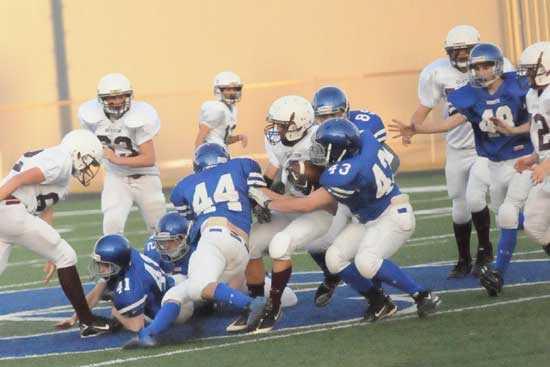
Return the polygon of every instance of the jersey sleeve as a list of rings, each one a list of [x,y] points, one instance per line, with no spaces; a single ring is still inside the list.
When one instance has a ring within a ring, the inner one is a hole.
[[[146,113],[146,118],[144,124],[136,129],[136,143],[138,146],[150,140],[159,134],[161,125],[160,120],[158,114],[154,108],[149,106]]]
[[[504,73],[509,72],[515,71],[515,68],[511,62],[505,56],[503,59],[503,71]]]
[[[443,96],[443,89],[439,85],[436,79],[436,72],[434,64],[427,65],[427,67],[423,69],[420,75],[418,85],[418,94],[419,102],[424,106],[430,108],[434,108],[439,102]]]
[[[243,170],[247,179],[247,183],[249,187],[268,187],[264,179],[262,174],[261,169],[258,163],[252,159],[244,158],[242,161]]]
[[[186,184],[186,180],[184,179],[179,182],[173,190],[171,194],[171,198],[170,199],[175,208],[180,214],[184,216],[188,219],[192,219],[193,215],[193,211],[190,203],[186,199],[184,193],[184,189]]]
[[[320,180],[320,185],[325,188],[328,192],[338,200],[346,199],[350,197],[355,193],[354,180],[356,172],[356,167],[352,167],[352,163],[344,161],[331,166],[322,173]]]
[[[119,280],[116,285],[113,294],[113,305],[118,312],[127,317],[134,317],[144,313],[145,303],[147,297],[140,283],[129,277]]]
[[[65,163],[65,159],[69,159],[64,155],[58,155],[59,151],[52,149],[46,149],[40,153],[37,157],[37,162],[35,163],[35,167],[38,167],[42,172],[46,180],[41,184],[50,184],[54,182],[63,172]]]
[[[476,119],[472,113],[471,108],[475,103],[476,97],[474,94],[473,88],[467,85],[457,90],[450,93],[448,97],[449,107],[450,114],[459,113],[463,115],[470,121],[474,121]]]
[[[225,112],[222,105],[219,104],[222,102],[214,101],[207,101],[201,106],[200,115],[200,123],[205,125],[210,129],[214,128],[223,124],[225,120]]]

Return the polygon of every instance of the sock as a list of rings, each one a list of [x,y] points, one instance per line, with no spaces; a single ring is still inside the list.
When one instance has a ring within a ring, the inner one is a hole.
[[[468,261],[471,261],[470,248],[470,239],[472,228],[472,223],[470,220],[468,223],[462,224],[453,223],[453,227],[455,238],[457,243],[459,258],[460,259]]]
[[[373,287],[373,282],[369,279],[362,276],[359,272],[357,268],[354,263],[351,263],[338,273],[338,274],[342,280],[352,287],[355,290],[361,294],[366,293],[369,289]]]
[[[495,269],[499,271],[502,275],[505,273],[510,262],[517,242],[517,229],[505,229],[501,228],[498,244],[497,254],[496,261]]]
[[[280,272],[272,272],[272,283],[270,293],[270,297],[272,302],[273,308],[277,313],[279,309],[281,304],[281,298],[283,291],[287,285],[289,280],[292,273],[292,267],[288,267],[290,268],[284,270]]]
[[[518,228],[519,230],[523,230],[524,228],[524,219],[525,221],[524,215],[522,211],[520,211],[518,217]]]
[[[265,292],[265,283],[257,284],[248,284],[247,282],[248,294],[249,296],[253,298],[264,296]]]
[[[57,269],[58,278],[62,288],[66,296],[72,305],[81,323],[88,325],[90,325],[95,319],[89,307],[84,294],[80,278],[75,265],[65,268]]]
[[[169,329],[172,323],[176,321],[179,315],[180,311],[180,304],[173,302],[166,302],[161,308],[156,315],[153,321],[146,328],[142,329],[139,333],[139,337],[142,338],[147,335],[156,336],[165,331]]]
[[[489,209],[487,205],[482,211],[476,212],[471,213],[472,217],[472,221],[477,233],[478,241],[478,254],[492,254],[492,245],[490,241],[490,233],[491,219]]]
[[[382,289],[382,280],[376,277],[375,276],[372,280],[373,286],[377,289]]]
[[[416,282],[410,275],[405,272],[397,265],[390,260],[384,259],[382,264],[375,276],[380,279],[387,283],[396,287],[401,290],[406,292],[409,294],[413,294],[418,292],[426,290]]]
[[[341,278],[337,275],[330,273],[330,272],[327,267],[325,258],[326,252],[327,251],[324,251],[320,253],[313,253],[311,252],[309,253],[312,258],[317,264],[323,272],[326,281],[333,283],[339,282]]]
[[[249,305],[253,298],[252,298],[237,290],[230,287],[224,283],[218,283],[215,289],[214,296],[214,301],[222,301],[235,306],[242,309],[246,308]]]

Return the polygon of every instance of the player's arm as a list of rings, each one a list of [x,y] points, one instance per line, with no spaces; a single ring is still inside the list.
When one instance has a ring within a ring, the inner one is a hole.
[[[455,113],[443,121],[426,121],[418,125],[414,124],[410,125],[395,119],[392,119],[392,123],[389,124],[389,131],[395,132],[399,133],[393,138],[405,137],[411,137],[417,134],[426,134],[441,133],[449,131],[449,130],[466,122],[467,118],[463,115],[459,113]]]
[[[279,170],[280,169],[271,163],[268,163],[267,167],[265,168],[263,173],[264,179],[266,182],[268,188],[270,188],[272,185]]]
[[[55,264],[51,261],[47,261],[43,267],[43,270],[45,274],[44,280],[44,284],[48,284],[57,269]],[[40,218],[50,225],[52,225],[53,221],[53,206],[49,206],[51,207],[47,207],[40,215]]]
[[[210,130],[210,127],[205,124],[201,123],[199,125],[199,130],[196,137],[195,142],[195,149],[202,144],[205,143],[206,136],[207,136]]]
[[[108,148],[104,148],[104,158],[114,164],[125,165],[131,167],[149,167],[154,165],[156,161],[155,149],[153,139],[151,139],[139,145],[140,153],[139,155],[132,157],[127,157],[117,156],[114,151]]]
[[[26,185],[39,184],[45,181],[46,179],[41,169],[37,167],[35,167],[28,170],[22,172],[14,176],[10,179],[3,185],[0,188],[0,201],[4,200],[11,195],[20,187]]]
[[[107,281],[101,281],[96,283],[95,287],[86,295],[86,299],[89,306],[90,310],[94,308],[99,302],[101,298],[107,287]],[[60,329],[66,329],[71,327],[75,325],[78,320],[78,316],[74,313],[71,318],[65,320],[54,325],[55,328]]]
[[[247,146],[248,140],[246,135],[242,134],[236,134],[238,135],[233,135],[228,138],[228,144],[233,144],[240,141],[244,149]]]
[[[530,123],[528,122],[523,123],[517,126],[511,126],[503,120],[497,117],[491,117],[490,119],[495,126],[496,130],[500,133],[504,135],[516,135],[529,133],[530,129]]]
[[[122,314],[114,307],[112,309],[112,314],[123,326],[125,328],[130,331],[138,333],[144,326],[144,314],[142,313],[138,315],[134,316],[126,316]]]
[[[421,125],[426,119],[429,114],[432,110],[432,108],[419,104],[417,108],[411,117],[410,121],[410,125]]]
[[[295,197],[283,195],[279,195],[272,192],[269,193],[272,201],[268,202],[267,205],[268,209],[283,212],[298,212],[305,213],[317,210],[327,210],[333,212],[337,206],[337,202],[329,192],[325,188],[321,187],[305,197]]]

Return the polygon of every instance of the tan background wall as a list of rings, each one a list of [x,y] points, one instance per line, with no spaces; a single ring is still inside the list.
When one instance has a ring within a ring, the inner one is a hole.
[[[242,101],[239,105],[238,131],[249,135],[250,145],[246,151],[237,146],[230,148],[233,155],[251,154],[260,157],[263,152],[262,134],[266,112],[273,99],[286,94],[299,94],[310,98],[317,87],[327,84],[337,84],[347,91],[353,107],[378,112],[387,123],[393,117],[407,119],[417,105],[416,86],[418,74],[423,66],[439,57],[444,57],[443,42],[448,29],[457,24],[471,24],[479,29],[483,40],[503,45],[505,51],[513,48],[505,36],[513,27],[506,16],[507,6],[517,2],[501,0],[343,0],[337,3],[332,0],[226,1],[205,0],[195,1],[65,0],[63,4],[63,12],[73,124],[77,127],[76,110],[81,102],[94,97],[98,79],[104,74],[115,71],[125,73],[132,81],[137,99],[144,99],[158,109],[162,122],[161,134],[155,141],[164,185],[171,185],[188,171],[201,101],[212,98],[211,84],[214,75],[221,70],[232,70],[240,74],[245,84]],[[51,11],[49,1],[43,0],[0,1],[0,35],[2,42],[0,77],[0,111],[2,130],[0,137],[1,169],[4,175],[19,155],[26,150],[57,144],[60,138]],[[444,163],[443,137],[414,138],[418,144],[405,150],[395,141],[389,141],[402,155],[402,167],[407,170],[438,168]]]

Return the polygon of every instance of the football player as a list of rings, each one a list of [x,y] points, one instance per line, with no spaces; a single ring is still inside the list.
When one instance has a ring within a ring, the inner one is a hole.
[[[50,272],[47,277],[47,281],[56,269],[61,287],[78,315],[80,322],[80,337],[89,337],[110,331],[109,320],[95,317],[91,312],[86,302],[80,278],[76,267],[77,255],[73,249],[52,226],[53,214],[53,205],[64,198],[69,192],[71,175],[77,178],[82,185],[87,186],[96,175],[103,157],[103,149],[98,139],[87,130],[74,130],[66,135],[59,146],[24,153],[14,165],[8,175],[0,181],[0,274],[5,270],[13,244],[18,244],[48,260]]]
[[[326,262],[329,270],[338,276],[369,300],[369,306],[365,313],[365,318],[372,322],[392,315],[398,310],[388,297],[379,292],[372,280],[383,281],[410,294],[416,302],[419,316],[423,317],[433,312],[440,301],[438,297],[419,284],[398,266],[388,259],[411,237],[415,227],[415,218],[407,195],[403,195],[393,180],[393,174],[385,151],[370,131],[359,132],[356,126],[347,119],[335,118],[326,121],[318,129],[315,136],[316,154],[312,157],[315,161],[327,165],[320,179],[321,187],[306,197],[298,198],[285,197],[266,190],[261,191],[271,198],[260,204],[274,211],[308,213],[316,210],[334,208],[340,203],[348,207],[357,219],[359,223],[350,223],[337,237],[327,251]]]
[[[514,127],[501,124],[497,126],[497,130],[508,135],[522,134],[530,130],[531,140],[535,150],[532,155],[517,160],[515,167],[518,172],[522,172],[526,170],[531,170],[531,179],[534,185],[529,194],[525,207],[525,221],[524,225],[525,231],[529,238],[542,246],[545,252],[550,256],[550,226],[548,212],[550,201],[550,143],[550,131],[549,127],[550,115],[550,95],[547,88],[550,83],[550,42],[538,42],[525,49],[521,55],[518,68],[518,75],[528,82],[530,87],[526,97],[527,109],[530,115],[530,123]]]
[[[464,124],[447,131],[446,159],[445,170],[448,194],[452,202],[453,231],[458,249],[458,261],[449,274],[449,278],[462,278],[471,272],[475,276],[479,276],[480,267],[493,260],[493,250],[489,235],[490,229],[490,214],[486,200],[489,184],[489,178],[486,158],[477,155],[472,131],[470,124]],[[425,67],[420,74],[418,86],[419,105],[410,120],[411,124],[422,124],[429,114],[441,101],[445,101],[444,118],[457,113],[447,102],[448,94],[464,85],[469,81],[467,64],[470,50],[481,41],[478,30],[469,25],[459,25],[449,30],[445,42],[445,47],[448,57],[439,59]],[[470,241],[473,222],[478,238],[477,254],[473,268],[470,250]],[[504,72],[513,70],[511,63],[504,58]]]
[[[213,85],[216,101],[205,101],[201,107],[200,114],[199,130],[195,142],[195,148],[204,143],[216,143],[226,147],[229,145],[240,141],[243,148],[247,146],[247,136],[243,134],[234,134],[237,121],[237,109],[236,105],[241,99],[243,85],[240,78],[236,73],[228,71],[224,71],[215,76]]]
[[[156,159],[153,138],[159,133],[160,127],[159,117],[155,109],[145,102],[133,101],[133,90],[128,79],[123,74],[109,74],[100,79],[98,85],[97,98],[82,104],[79,109],[78,114],[81,126],[93,132],[104,145],[105,175],[101,201],[103,216],[103,234],[123,233],[126,221],[131,208],[134,203],[140,208],[148,232],[153,233],[158,220],[166,211],[164,197]]]
[[[516,72],[503,73],[504,60],[500,49],[494,45],[480,43],[471,50],[468,63],[470,79],[467,85],[450,94],[448,100],[456,112],[443,122],[433,121],[429,123],[406,125],[396,120],[390,126],[390,131],[399,131],[404,135],[409,137],[417,133],[425,133],[444,132],[469,121],[473,128],[477,155],[488,159],[488,165],[491,182],[489,190],[492,210],[497,214],[497,223],[500,231],[495,269],[488,263],[480,268],[480,281],[490,296],[496,296],[502,291],[503,281],[502,277],[506,270],[511,259],[517,240],[517,229],[522,226],[523,216],[520,211],[524,205],[532,185],[529,172],[517,173],[514,167],[517,160],[532,153],[533,147],[528,134],[505,136],[497,131],[495,123],[512,127],[522,125],[528,122],[528,114],[525,105],[526,88],[520,86],[516,81]]]
[[[227,152],[223,146],[212,143],[205,143],[197,149],[193,160],[195,173],[181,180],[174,189],[171,195],[171,200],[177,210],[193,222],[189,236],[192,242],[198,239],[197,247],[189,259],[188,279],[172,288],[165,294],[162,308],[150,325],[140,331],[138,336],[123,346],[127,349],[148,347],[157,345],[157,336],[169,328],[179,313],[181,305],[189,301],[212,300],[231,304],[238,308],[250,310],[248,323],[252,326],[256,324],[266,307],[267,301],[265,297],[252,298],[224,283],[239,275],[243,276],[248,260],[248,235],[251,225],[251,214],[249,200],[250,190],[255,187],[266,187],[259,166],[255,161],[245,158],[237,158],[230,160]]]

